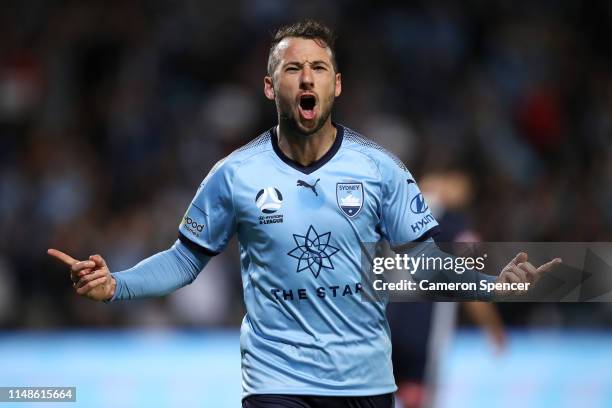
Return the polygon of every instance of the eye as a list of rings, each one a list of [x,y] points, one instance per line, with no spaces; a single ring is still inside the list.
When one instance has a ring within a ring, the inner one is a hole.
[[[297,72],[298,70],[298,68],[294,66],[290,66],[285,69],[286,72]]]
[[[325,66],[321,65],[319,65],[312,68],[316,71],[325,71],[327,70]]]

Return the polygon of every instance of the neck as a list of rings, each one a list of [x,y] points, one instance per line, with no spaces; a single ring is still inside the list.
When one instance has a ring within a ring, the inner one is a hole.
[[[278,145],[281,150],[287,157],[303,166],[308,166],[320,159],[332,146],[335,140],[337,129],[332,125],[330,117],[317,132],[307,135],[296,132],[279,122],[277,129],[278,139]]]

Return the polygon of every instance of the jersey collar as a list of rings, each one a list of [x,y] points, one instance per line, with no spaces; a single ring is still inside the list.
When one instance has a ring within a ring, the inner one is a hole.
[[[336,123],[332,123],[337,129],[336,137],[333,144],[327,152],[318,160],[307,166],[304,166],[285,155],[279,147],[278,144],[278,138],[276,132],[276,126],[270,129],[271,141],[273,149],[277,156],[285,163],[300,172],[306,174],[310,174],[320,168],[332,159],[338,151],[342,143],[344,132],[344,127]]]

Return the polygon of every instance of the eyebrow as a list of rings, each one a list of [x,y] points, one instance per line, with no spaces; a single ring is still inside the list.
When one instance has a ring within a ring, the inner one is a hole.
[[[283,64],[283,68],[284,67],[291,65],[303,66],[304,64],[298,61],[290,61]],[[327,62],[323,60],[316,60],[312,62],[310,62],[310,65],[314,65],[321,64],[328,66],[330,66],[331,65]]]

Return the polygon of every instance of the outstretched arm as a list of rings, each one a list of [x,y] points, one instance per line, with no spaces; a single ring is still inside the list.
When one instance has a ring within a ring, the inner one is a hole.
[[[158,296],[162,296],[193,282],[199,273],[209,261],[211,257],[195,250],[178,241],[170,249],[156,254],[142,261],[132,268],[119,272],[111,273],[103,258],[99,255],[90,256],[89,260],[79,261],[60,251],[53,249],[48,250],[48,254],[70,266],[71,277],[76,293],[94,300],[105,301],[110,301]]]
[[[489,282],[495,282],[498,277],[482,273],[474,268],[470,269],[466,268],[464,272],[460,274],[451,269],[438,269],[434,270],[421,267],[413,273],[412,277],[417,282],[424,280],[435,282],[470,283],[477,282],[481,280],[485,280]],[[414,242],[399,247],[393,248],[394,252],[400,254],[406,254],[410,256],[423,256],[424,258],[439,259],[454,258],[455,256],[446,252],[439,248],[433,238],[429,238],[421,242]],[[457,291],[456,295],[465,299],[476,300],[489,298],[490,294],[479,290],[477,291]]]
[[[545,274],[562,262],[561,258],[556,258],[538,267],[531,264],[526,253],[520,252],[504,267],[499,275],[495,276],[482,273],[475,269],[466,269],[461,275],[453,270],[426,270],[421,268],[412,275],[416,282],[426,279],[439,282],[469,283],[484,280],[495,284],[518,283],[525,283],[534,284]],[[426,241],[408,244],[393,249],[396,253],[412,255],[419,254],[427,258],[435,258],[442,259],[454,256],[441,250],[431,237]],[[479,285],[479,290],[468,292],[456,292],[473,300],[491,300],[493,295],[504,296],[515,294],[519,291],[499,289],[492,291],[481,290]]]
[[[140,298],[166,295],[193,282],[211,258],[211,257],[200,252],[195,251],[177,240],[170,249],[156,254],[142,261],[135,266],[127,270],[118,272],[112,274],[117,283],[117,287],[113,297],[109,301]]]

